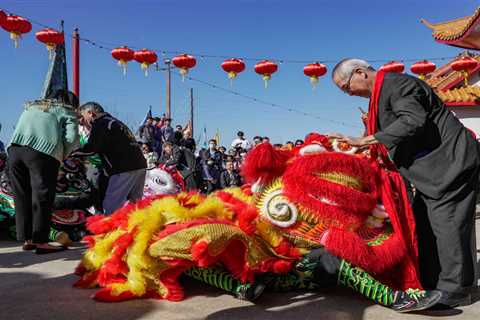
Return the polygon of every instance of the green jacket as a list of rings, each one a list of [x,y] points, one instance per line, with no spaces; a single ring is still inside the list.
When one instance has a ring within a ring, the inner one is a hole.
[[[27,104],[17,123],[11,142],[11,144],[15,144],[28,147],[51,156],[61,162],[75,149],[79,147],[78,121],[75,111],[69,106],[50,100],[41,100],[32,102]]]

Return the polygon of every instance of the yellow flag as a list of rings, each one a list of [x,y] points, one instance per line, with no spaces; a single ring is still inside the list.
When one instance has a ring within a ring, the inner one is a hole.
[[[215,141],[216,139],[217,146],[220,146],[220,133],[218,128],[217,127],[216,133],[214,137]]]

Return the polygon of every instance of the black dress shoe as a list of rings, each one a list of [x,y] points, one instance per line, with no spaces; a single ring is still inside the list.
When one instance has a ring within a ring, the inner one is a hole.
[[[471,294],[467,293],[458,293],[443,291],[441,291],[442,295],[441,299],[440,300],[436,306],[435,305],[436,309],[443,309],[454,308],[459,306],[463,306],[470,305],[471,303]]]
[[[439,291],[435,290],[426,291],[422,290],[412,290],[410,289],[406,291],[396,291],[394,295],[394,299],[391,308],[396,311],[403,313],[428,309],[437,304],[441,298],[443,294]]]
[[[26,243],[22,245],[22,250],[25,251],[29,251],[34,250],[38,247],[34,244],[30,243]]]
[[[235,294],[234,294],[237,299],[250,301],[252,302],[259,298],[261,294],[262,294],[266,286],[263,283],[259,282],[260,283],[249,284],[251,283],[243,284],[239,285],[235,290]]]
[[[59,246],[57,247],[50,247],[46,248],[38,247],[35,249],[35,253],[38,254],[47,254],[51,253],[60,252],[66,250],[67,248],[63,246]]]

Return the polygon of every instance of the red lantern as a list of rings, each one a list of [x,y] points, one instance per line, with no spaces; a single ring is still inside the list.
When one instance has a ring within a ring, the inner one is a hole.
[[[36,33],[36,38],[41,42],[46,44],[47,49],[49,52],[49,59],[52,59],[54,50],[56,46],[64,43],[64,36],[63,32],[60,32],[56,30],[50,28],[46,28]]]
[[[464,77],[465,86],[469,85],[468,84],[468,79],[469,71],[477,67],[478,63],[478,61],[470,57],[462,57],[457,59],[451,63],[451,68],[456,71],[458,71],[462,73]]]
[[[2,10],[0,10],[0,27],[2,27],[5,22],[7,17],[6,13]]]
[[[172,59],[172,63],[178,68],[180,69],[180,72],[182,76],[182,80],[184,80],[186,75],[188,74],[189,69],[194,67],[196,64],[196,59],[192,56],[187,54],[184,54],[177,56]]]
[[[118,61],[118,65],[123,68],[123,74],[126,75],[127,65],[128,62],[134,59],[134,56],[135,52],[127,47],[128,46],[124,46],[122,47],[116,48],[111,51],[111,53],[112,57]]]
[[[386,72],[392,72],[401,73],[403,72],[405,67],[403,63],[394,61],[392,61],[390,62],[385,64],[381,67],[378,69]]]
[[[268,86],[268,82],[270,79],[272,74],[275,73],[278,69],[278,65],[275,63],[271,61],[267,60],[263,60],[255,65],[255,72],[262,75],[265,83],[265,88],[269,87]]]
[[[145,76],[148,76],[148,69],[151,64],[156,63],[158,59],[157,54],[153,51],[147,49],[143,49],[134,52],[134,60],[135,60],[141,64],[141,68],[145,71]]]
[[[327,70],[326,66],[317,62],[316,63],[312,63],[305,66],[303,70],[305,75],[310,77],[310,81],[312,84],[314,88],[318,82],[318,78],[326,74]]]
[[[237,76],[237,74],[245,70],[245,64],[242,60],[238,59],[229,59],[224,61],[221,65],[222,69],[226,72],[228,73],[228,78],[232,80],[233,79]]]
[[[419,61],[413,64],[412,64],[410,69],[412,73],[419,75],[420,79],[424,80],[426,75],[435,71],[436,67],[436,65],[432,62],[425,60],[421,61]]]
[[[21,35],[31,31],[32,27],[31,23],[26,19],[22,17],[13,15],[9,15],[1,25],[2,28],[8,32],[10,32],[10,37],[14,41],[16,49],[18,46],[18,40],[23,36]]]

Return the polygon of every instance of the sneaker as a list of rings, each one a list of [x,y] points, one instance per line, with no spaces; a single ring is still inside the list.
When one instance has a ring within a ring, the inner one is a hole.
[[[409,289],[405,291],[395,291],[394,296],[393,303],[391,307],[395,311],[403,313],[428,309],[438,303],[442,297],[442,293],[440,291],[434,290],[427,291],[415,289]]]
[[[266,286],[262,283],[256,283],[252,284],[248,283],[247,284],[243,284],[238,286],[235,291],[235,296],[237,299],[250,301],[252,302],[256,300],[263,292]]]
[[[464,306],[472,304],[471,303],[471,294],[467,293],[456,293],[444,291],[441,291],[442,295],[442,296],[436,307],[440,309],[453,308],[460,306]]]

